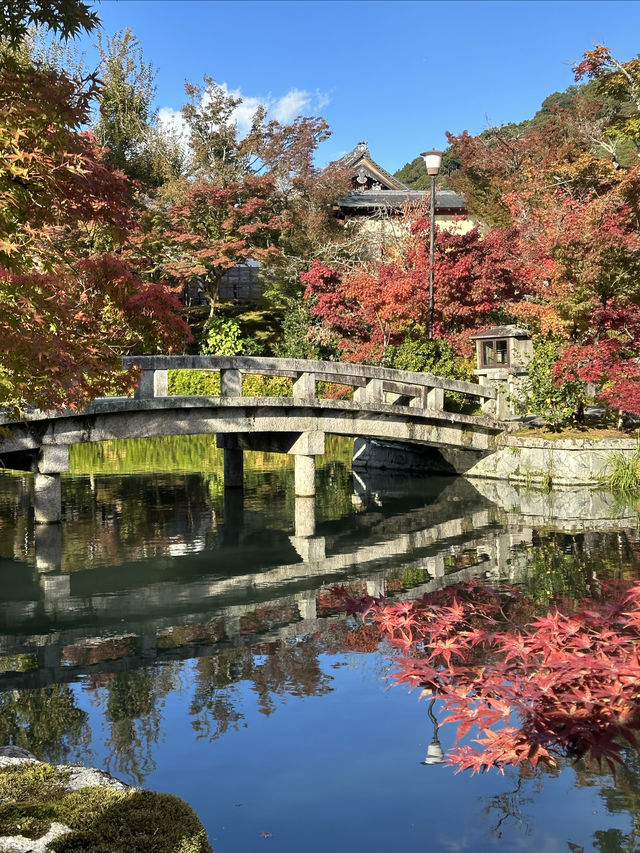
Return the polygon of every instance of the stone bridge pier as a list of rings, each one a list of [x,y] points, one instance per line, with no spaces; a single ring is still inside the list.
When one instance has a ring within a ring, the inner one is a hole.
[[[217,447],[224,449],[224,490],[242,488],[244,468],[243,461],[243,452],[248,450],[266,452],[293,454],[295,460],[295,497],[314,497],[316,492],[315,478],[316,466],[315,456],[325,453],[325,433],[315,430],[301,433],[226,433],[217,435]]]
[[[225,522],[229,522],[229,527],[235,527],[242,512],[242,495],[244,471],[244,451],[254,451],[290,454],[294,456],[295,520],[294,546],[305,560],[310,559],[309,542],[315,535],[316,456],[325,453],[325,433],[320,431],[309,431],[300,433],[225,433],[217,435],[217,447],[224,450],[224,494]]]
[[[46,445],[41,447],[34,462],[35,473],[34,482],[34,507],[35,523],[40,524],[47,524],[61,521],[61,509],[62,505],[61,492],[61,482],[60,473],[69,471],[69,445]]]

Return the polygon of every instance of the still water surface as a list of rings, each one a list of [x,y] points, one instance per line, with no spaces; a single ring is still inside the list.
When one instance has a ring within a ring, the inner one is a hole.
[[[568,763],[557,772],[456,775],[447,765],[422,765],[434,732],[425,703],[400,688],[387,689],[388,655],[361,626],[338,612],[332,586],[342,583],[364,593],[415,596],[470,577],[521,584],[543,609],[553,595],[586,596],[605,577],[637,578],[640,554],[637,514],[615,507],[607,496],[590,493],[547,496],[486,482],[473,485],[460,479],[358,478],[350,473],[350,442],[335,441],[319,466],[317,501],[295,501],[291,460],[264,454],[247,454],[244,500],[223,495],[221,455],[210,438],[169,438],[75,448],[74,473],[63,477],[63,525],[35,529],[30,514],[30,477],[0,474],[0,743],[13,741],[52,762],[73,761],[105,768],[126,781],[177,794],[196,808],[217,853],[386,850],[463,851],[623,851],[640,849],[640,758],[630,749],[616,781],[593,765]],[[438,732],[445,751],[452,746],[452,732],[445,726]]]

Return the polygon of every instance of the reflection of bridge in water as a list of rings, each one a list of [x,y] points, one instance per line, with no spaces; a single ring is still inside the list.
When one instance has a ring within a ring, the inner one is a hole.
[[[525,517],[483,498],[466,480],[432,481],[433,494],[416,502],[392,496],[389,479],[379,490],[374,483],[361,483],[353,501],[360,510],[347,518],[308,527],[316,511],[303,499],[296,499],[297,526],[293,536],[286,531],[265,529],[256,513],[243,511],[241,504],[226,508],[224,519],[218,523],[214,513],[193,501],[192,514],[182,520],[183,529],[150,557],[141,560],[141,542],[130,542],[114,564],[98,562],[85,568],[86,555],[65,550],[65,526],[33,527],[35,550],[28,561],[16,551],[12,559],[0,560],[0,567],[5,578],[4,601],[0,608],[0,656],[30,655],[26,672],[5,672],[0,678],[0,690],[68,682],[87,675],[127,671],[157,662],[210,656],[224,648],[306,636],[323,629],[335,618],[323,602],[330,586],[344,583],[362,594],[385,595],[402,592],[414,598],[449,584],[474,577],[517,581],[527,565],[526,549],[536,528],[549,520],[532,512]],[[187,541],[198,542],[198,551],[178,546]],[[215,529],[215,543],[206,538]]]

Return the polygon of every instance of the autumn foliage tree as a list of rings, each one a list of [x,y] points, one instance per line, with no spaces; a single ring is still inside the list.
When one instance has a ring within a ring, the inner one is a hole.
[[[77,406],[100,394],[131,389],[134,376],[120,369],[120,353],[181,346],[187,331],[177,312],[178,307],[163,284],[144,281],[127,258],[128,239],[135,227],[130,205],[130,184],[123,174],[112,171],[94,137],[80,128],[87,123],[90,101],[96,94],[96,80],[85,81],[82,88],[62,74],[40,71],[7,61],[0,71],[0,296],[3,307],[0,317],[0,403],[8,408]]]
[[[189,100],[183,109],[189,162],[185,175],[167,186],[152,211],[152,226],[148,232],[147,248],[156,258],[160,267],[182,285],[197,277],[210,306],[209,323],[215,314],[221,280],[230,268],[251,259],[268,268],[283,266],[286,259],[306,254],[310,240],[328,224],[330,209],[322,200],[334,186],[326,175],[320,176],[313,166],[312,157],[317,146],[328,134],[327,125],[322,118],[298,117],[287,125],[269,118],[263,106],[254,110],[247,133],[240,132],[237,116],[243,100],[231,94],[209,77],[205,77],[203,85],[186,84]]]
[[[390,344],[397,344],[407,335],[426,335],[429,316],[429,219],[419,212],[410,215],[409,234],[401,252],[391,261],[374,263],[340,272],[317,263],[301,277],[306,286],[305,298],[310,301],[312,314],[339,336],[345,358],[377,362],[383,359]],[[434,273],[434,336],[454,346],[462,356],[472,352],[469,336],[510,303],[522,295],[524,272],[512,247],[510,231],[496,229],[484,240],[478,228],[467,231],[437,231]]]
[[[610,143],[614,136],[633,138],[638,59],[624,65],[614,60],[606,48],[599,47],[575,67],[577,80],[587,74],[598,80],[609,101],[599,109],[592,97],[587,105],[577,97],[571,106],[555,108],[543,128],[525,128],[517,134],[499,128],[475,138],[465,133],[449,139],[462,167],[450,180],[468,196],[475,213],[493,226],[484,239],[510,228],[510,255],[519,257],[520,298],[507,307],[510,318],[529,325],[533,332],[563,341],[554,371],[558,383],[594,382],[601,402],[620,410],[640,415],[640,373],[635,359],[639,350],[638,325],[640,307],[640,171],[637,164],[622,169]],[[622,99],[618,113],[611,111],[611,99],[617,92]]]
[[[445,759],[458,770],[482,771],[493,767],[503,772],[508,765],[557,768],[560,758],[578,759],[586,755],[600,763],[603,759],[615,773],[626,742],[636,747],[640,718],[637,700],[640,677],[638,646],[640,623],[640,585],[636,582],[609,582],[608,601],[584,599],[575,606],[568,602],[536,617],[534,604],[515,588],[493,589],[478,583],[458,584],[411,602],[369,598],[351,600],[345,607],[379,629],[379,636],[398,650],[392,682],[420,689],[421,695],[437,699],[443,721],[457,726],[456,743]]]

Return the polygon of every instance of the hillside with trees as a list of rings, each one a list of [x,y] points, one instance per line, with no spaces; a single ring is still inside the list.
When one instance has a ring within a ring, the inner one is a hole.
[[[634,112],[634,103],[623,91],[618,98],[603,92],[594,80],[580,84],[572,84],[565,91],[552,93],[544,99],[540,108],[531,119],[490,128],[479,134],[480,138],[487,138],[499,131],[500,135],[506,139],[519,139],[533,131],[542,130],[559,110],[582,110],[597,115],[600,122],[608,123],[612,117],[621,118],[632,116]],[[413,189],[427,191],[430,187],[430,182],[425,170],[423,159],[419,155],[393,174]],[[602,156],[615,154],[618,162],[622,165],[632,165],[635,146],[622,135],[617,138],[615,151],[607,149],[602,151]],[[438,186],[451,187],[449,176],[462,165],[449,146],[444,153],[441,170],[437,180]]]

